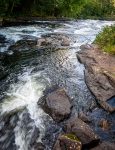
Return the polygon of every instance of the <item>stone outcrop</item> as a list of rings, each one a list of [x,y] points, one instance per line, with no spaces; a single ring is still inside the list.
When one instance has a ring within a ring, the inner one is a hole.
[[[53,148],[53,150],[81,150],[82,145],[81,142],[78,141],[67,137],[68,136],[63,135],[59,135]]]
[[[92,147],[97,144],[98,144],[99,140],[100,142],[100,137],[94,133],[92,129],[85,123],[81,120],[75,116],[67,120],[64,126],[64,131],[67,133],[71,133],[75,135],[79,140],[80,142],[81,140],[82,145],[86,147]]]
[[[81,47],[81,51],[78,52],[77,55],[78,60],[85,65],[85,76],[86,82],[89,88],[95,96],[98,102],[106,111],[110,111],[111,112],[115,111],[115,106],[110,105],[107,101],[109,99],[114,96],[115,96],[115,66],[114,68],[115,60],[115,56],[107,54],[106,53],[101,51],[97,46],[92,44],[93,45],[88,46],[86,45],[82,45]]]
[[[102,143],[98,146],[97,147],[90,149],[93,150],[115,150],[115,143],[111,142],[104,142]]]
[[[58,88],[60,89],[55,90],[57,91],[52,92],[41,98],[42,99],[38,101],[38,105],[42,105],[41,106],[44,110],[47,113],[55,120],[53,121],[59,122],[63,120],[65,118],[66,118],[70,115],[71,111],[71,107],[72,107],[70,103],[69,98],[64,90],[65,89]]]

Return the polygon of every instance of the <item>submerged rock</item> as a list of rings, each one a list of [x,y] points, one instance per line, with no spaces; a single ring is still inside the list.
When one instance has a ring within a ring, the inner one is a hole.
[[[63,120],[63,119],[68,117],[70,115],[71,111],[71,107],[72,107],[70,103],[69,98],[64,90],[65,89],[58,88],[60,89],[58,89],[55,91],[48,94],[39,101],[38,100],[38,105],[41,105],[45,112],[49,114],[54,120],[54,121],[59,122]]]
[[[115,143],[111,142],[104,142],[102,143],[98,146],[97,147],[90,149],[93,150],[115,150]]]
[[[34,150],[44,150],[45,148],[45,146],[43,145],[44,144],[39,142],[37,143],[38,142],[34,143]]]
[[[81,150],[82,145],[81,142],[74,139],[72,139],[68,137],[65,135],[59,135],[53,148],[53,150]]]
[[[73,117],[72,117],[68,120],[66,122],[64,126],[64,131],[67,133],[71,133],[75,135],[81,142],[83,146],[88,147],[92,147],[97,144],[98,144],[99,140],[100,142],[100,137],[94,133],[92,129],[85,123],[81,120],[75,116]]]
[[[115,95],[115,78],[114,74],[115,70],[114,63],[115,65],[115,57],[107,55],[100,50],[99,49],[99,48],[94,45],[88,46],[83,46],[85,45],[81,46],[81,51],[77,53],[77,56],[80,62],[84,63],[85,67],[85,76],[86,82],[89,88],[95,96],[98,102],[106,111],[110,111],[111,112],[115,111],[115,106],[109,104],[107,101],[109,99]]]
[[[99,122],[99,126],[100,126],[104,129],[102,130],[106,130],[110,129],[110,126],[106,119],[102,118]]]
[[[90,105],[89,110],[91,111],[96,108],[96,103],[92,101]]]

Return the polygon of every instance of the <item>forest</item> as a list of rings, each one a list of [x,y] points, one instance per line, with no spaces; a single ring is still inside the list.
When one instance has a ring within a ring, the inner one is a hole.
[[[2,2],[0,2],[0,16],[3,17],[29,17],[27,16],[36,17],[65,17],[82,18],[105,17],[114,17],[115,13],[115,0],[2,0]]]

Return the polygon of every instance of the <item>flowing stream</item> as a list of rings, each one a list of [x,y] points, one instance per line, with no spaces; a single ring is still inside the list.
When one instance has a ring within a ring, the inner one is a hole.
[[[49,89],[56,86],[63,87],[67,93],[70,98],[72,105],[73,105],[72,114],[75,114],[80,111],[83,111],[87,114],[89,111],[89,106],[95,99],[88,89],[85,83],[84,78],[84,66],[78,62],[76,56],[76,52],[80,50],[80,45],[85,44],[91,44],[93,41],[96,35],[101,29],[103,26],[108,25],[115,23],[114,21],[85,20],[77,20],[79,21],[59,22],[53,21],[39,22],[34,25],[23,26],[9,27],[0,28],[0,150],[30,150],[35,149],[37,143],[42,142],[46,145],[46,149],[50,150],[55,139],[60,132],[62,132],[61,124],[57,125],[53,121],[37,104],[40,97],[44,95],[44,90]],[[35,40],[43,36],[56,35],[61,35],[59,34],[68,36],[70,40],[70,45],[64,49],[57,49],[54,47],[48,47],[38,50],[31,47],[29,48],[22,43],[14,51],[9,47],[15,43],[20,40]],[[96,117],[101,114],[103,110],[99,109],[99,114],[95,113]],[[106,133],[107,137],[111,136]]]

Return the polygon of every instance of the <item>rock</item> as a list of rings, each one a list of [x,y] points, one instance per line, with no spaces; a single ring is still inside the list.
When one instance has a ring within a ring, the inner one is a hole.
[[[98,146],[91,149],[89,150],[115,150],[115,143],[111,142],[107,142],[109,141],[105,142],[102,143]]]
[[[75,116],[72,117],[68,120],[66,122],[64,126],[64,131],[67,133],[71,133],[75,135],[81,142],[83,146],[88,147],[92,147],[97,144],[98,144],[99,140],[100,142],[100,137],[94,133],[92,129],[85,123],[81,120]]]
[[[44,44],[46,40],[42,38],[41,38],[37,40],[37,46],[39,47],[43,45],[43,42]]]
[[[99,122],[99,126],[100,126],[104,129],[102,130],[106,130],[110,129],[110,125],[108,124],[107,119],[106,121],[103,117]]]
[[[68,38],[66,37],[62,37],[62,41],[61,46],[70,46],[70,42]]]
[[[67,137],[68,136],[63,135],[59,135],[53,148],[53,150],[81,150],[82,145],[81,142],[78,141]]]
[[[49,114],[54,120],[54,121],[58,122],[62,121],[65,117],[66,118],[70,115],[71,111],[71,107],[72,107],[69,101],[69,98],[64,90],[65,89],[60,88],[55,91],[48,94],[37,103],[40,105],[41,105],[45,112]]]
[[[85,67],[85,79],[88,86],[91,91],[95,96],[97,100],[97,101],[100,105],[103,108],[107,111],[113,112],[114,110],[115,112],[115,106],[109,104],[107,101],[109,99],[115,95],[115,76],[114,78],[115,66],[114,68],[115,61],[114,56],[106,55],[100,50],[99,49],[96,45],[84,46],[85,45],[81,46],[81,51],[78,52],[77,55],[78,60],[82,63],[84,63]],[[112,70],[113,74],[113,76],[111,72]],[[108,71],[109,70],[111,71]]]
[[[5,37],[5,36],[0,34],[0,43],[5,43],[6,38]]]
[[[85,122],[91,122],[91,119],[82,112],[79,112],[78,114],[78,118]]]
[[[2,27],[3,23],[3,18],[0,18],[0,27]]]
[[[89,110],[91,111],[96,108],[96,104],[92,101],[90,105]]]
[[[34,150],[44,150],[45,149],[45,145],[44,147],[43,143],[38,142],[40,143],[35,142],[34,145]]]

